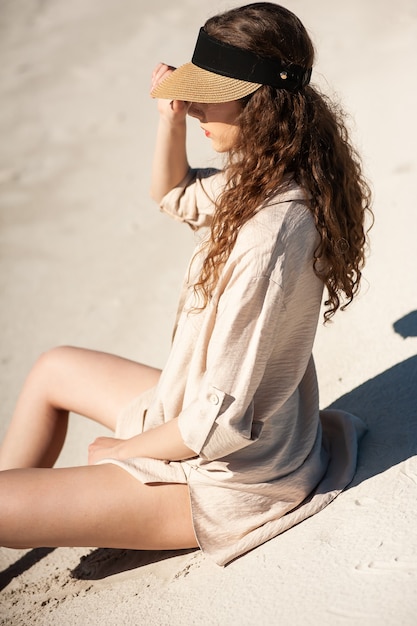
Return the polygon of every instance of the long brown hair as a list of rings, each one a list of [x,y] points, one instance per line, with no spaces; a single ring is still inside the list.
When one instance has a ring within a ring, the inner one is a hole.
[[[314,87],[308,86],[292,92],[264,85],[242,103],[243,109],[238,121],[239,131],[237,142],[229,154],[226,168],[227,184],[224,191],[218,199],[200,277],[194,288],[207,304],[218,278],[220,270],[234,246],[240,227],[253,216],[263,202],[272,194],[283,188],[289,175],[310,194],[309,206],[321,238],[312,260],[315,273],[321,278],[327,289],[325,321],[329,320],[339,308],[343,309],[351,302],[359,287],[365,256],[366,235],[364,223],[367,210],[373,216],[370,208],[371,192],[363,176],[359,157],[350,143],[342,110]],[[260,55],[307,68],[313,67],[314,55],[313,45],[303,25],[295,15],[283,7],[267,2],[260,2],[231,10],[208,20],[204,28],[209,35]]]

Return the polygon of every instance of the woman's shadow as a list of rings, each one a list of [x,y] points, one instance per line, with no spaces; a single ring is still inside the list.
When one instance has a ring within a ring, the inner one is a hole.
[[[417,356],[413,356],[389,369],[336,400],[330,407],[345,410],[361,417],[368,427],[368,431],[361,442],[357,469],[354,479],[349,487],[355,486],[371,477],[384,472],[391,467],[417,454]]]
[[[368,426],[368,431],[361,444],[356,475],[350,487],[354,486],[417,454],[417,356],[413,356],[382,373],[341,397],[330,406],[334,408],[339,408],[355,414],[362,418]],[[94,580],[183,554],[192,551],[152,551],[118,550],[100,548],[83,557],[78,565],[72,572],[73,578]],[[4,588],[16,575],[20,574],[48,554],[52,550],[39,548],[28,553],[7,569],[0,573],[0,589]]]
[[[368,431],[361,444],[356,474],[350,488],[375,475],[379,474],[409,458],[417,454],[417,356],[413,356],[389,369],[336,400],[330,407],[343,409],[361,417],[368,426]],[[417,310],[409,313],[393,324],[394,331],[405,339],[417,336]]]

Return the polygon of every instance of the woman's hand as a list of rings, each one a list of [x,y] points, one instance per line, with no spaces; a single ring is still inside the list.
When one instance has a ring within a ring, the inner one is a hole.
[[[111,437],[100,437],[88,446],[88,464],[91,465],[105,458],[119,458],[120,447],[124,440],[118,439]]]
[[[182,121],[184,120],[189,109],[190,103],[177,100],[170,101],[165,99],[158,99],[158,110],[160,114],[168,118],[171,122]],[[163,63],[159,63],[155,68],[152,74],[151,85],[151,91],[161,82],[175,70],[174,66],[169,66]]]

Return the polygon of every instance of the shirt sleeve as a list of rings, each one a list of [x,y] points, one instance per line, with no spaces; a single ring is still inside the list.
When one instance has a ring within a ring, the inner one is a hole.
[[[205,169],[190,169],[184,179],[173,189],[165,195],[160,204],[161,210],[174,219],[186,223],[194,230],[210,225],[212,216],[215,209],[215,200],[224,187],[224,175],[222,171],[212,168]]]
[[[223,457],[247,446],[258,439],[263,424],[254,422],[254,395],[262,377],[272,348],[272,336],[275,330],[281,307],[279,286],[264,277],[251,280],[245,290],[244,299],[237,308],[233,292],[240,287],[236,283],[224,294],[217,313],[217,317],[208,348],[206,368],[197,397],[179,416],[179,429],[186,445],[202,457],[209,460]]]

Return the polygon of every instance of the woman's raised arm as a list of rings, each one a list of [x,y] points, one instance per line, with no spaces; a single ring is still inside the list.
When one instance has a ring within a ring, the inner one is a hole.
[[[151,197],[158,202],[185,177],[189,169],[189,165],[186,152],[186,117],[190,103],[175,100],[171,101],[165,100],[158,100],[158,109],[160,117],[157,133],[153,162],[151,184]],[[174,68],[161,63],[155,67],[152,77],[151,90],[162,80],[172,72]]]

